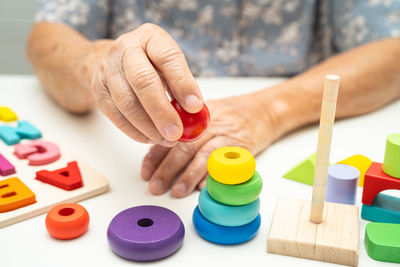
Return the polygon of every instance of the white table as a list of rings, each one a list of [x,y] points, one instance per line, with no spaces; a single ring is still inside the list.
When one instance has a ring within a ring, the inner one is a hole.
[[[145,204],[163,205],[173,210],[182,218],[186,228],[186,234],[183,247],[173,256],[153,264],[157,266],[200,266],[221,264],[228,266],[282,266],[292,264],[296,266],[334,266],[326,263],[276,255],[266,253],[266,240],[277,197],[287,196],[310,199],[312,187],[281,178],[286,171],[316,150],[317,130],[316,125],[304,128],[283,138],[257,157],[257,168],[264,180],[264,186],[261,198],[262,225],[258,234],[252,241],[241,245],[231,246],[222,246],[209,243],[200,238],[194,230],[191,219],[193,209],[197,203],[198,191],[183,199],[172,198],[168,193],[161,196],[152,196],[147,189],[147,182],[142,181],[140,177],[141,162],[149,146],[133,142],[112,125],[99,111],[80,117],[69,114],[57,107],[41,89],[37,79],[32,76],[0,76],[0,105],[10,106],[20,117],[30,121],[48,136],[61,140],[73,151],[106,176],[110,180],[111,191],[102,195],[81,202],[89,211],[91,218],[89,231],[78,239],[67,241],[55,240],[48,235],[44,225],[45,215],[40,216],[0,229],[0,266],[120,266],[131,266],[136,264],[118,257],[110,250],[106,237],[106,232],[109,222],[118,212],[133,206]],[[400,131],[400,100],[378,111],[364,116],[336,122],[334,129],[331,157],[331,162],[336,162],[354,154],[363,154],[375,161],[382,162],[384,153],[386,135]],[[257,90],[281,81],[280,79],[243,78],[239,79],[225,78],[221,79],[199,79],[199,83],[206,98],[218,98]],[[364,231],[367,221],[360,220],[360,255],[359,266],[397,266],[393,264],[377,262],[367,256],[364,246]],[[357,205],[361,208],[361,190],[358,191]]]

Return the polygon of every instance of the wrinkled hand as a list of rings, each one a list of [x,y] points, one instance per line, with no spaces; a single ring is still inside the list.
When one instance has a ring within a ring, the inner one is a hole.
[[[141,172],[143,180],[149,180],[149,190],[154,194],[161,194],[165,192],[174,184],[172,188],[172,195],[176,197],[184,197],[191,193],[197,187],[200,191],[205,185],[207,170],[207,161],[209,156],[215,149],[226,146],[238,146],[247,149],[254,154],[259,152],[272,142],[274,131],[272,121],[254,97],[249,95],[206,102],[211,114],[211,123],[205,135],[200,139],[192,143],[177,143],[174,147],[170,148],[157,145],[153,146],[144,158]],[[174,180],[181,173],[180,177],[175,182]]]
[[[91,89],[94,100],[105,115],[119,128],[130,137],[139,142],[159,144],[166,146],[173,146],[175,142],[182,135],[183,127],[179,116],[171,104],[167,96],[167,91],[188,112],[193,113],[197,112],[203,107],[203,100],[198,86],[189,69],[183,54],[173,39],[161,28],[152,24],[144,24],[137,29],[121,36],[107,49],[97,66],[92,76]]]

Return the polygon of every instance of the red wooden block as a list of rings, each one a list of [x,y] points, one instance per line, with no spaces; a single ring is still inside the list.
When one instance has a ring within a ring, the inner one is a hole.
[[[52,171],[43,170],[36,172],[36,179],[41,181],[63,189],[69,191],[79,188],[83,186],[82,178],[81,177],[80,170],[76,161],[72,161],[67,164],[67,167]]]
[[[366,205],[371,205],[377,194],[382,191],[392,189],[396,189],[400,190],[400,179],[392,177],[388,175],[382,171],[382,164],[380,163],[373,162],[367,171],[365,175],[364,186],[363,190],[362,203]]]

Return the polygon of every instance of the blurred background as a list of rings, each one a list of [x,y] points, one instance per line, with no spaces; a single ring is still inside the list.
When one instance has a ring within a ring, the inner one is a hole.
[[[0,74],[31,74],[33,72],[26,58],[25,48],[28,35],[34,18],[36,5],[36,0],[0,0]]]

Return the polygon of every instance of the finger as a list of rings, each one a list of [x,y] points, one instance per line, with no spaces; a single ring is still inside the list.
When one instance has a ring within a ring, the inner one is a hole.
[[[143,47],[152,63],[162,74],[166,80],[174,96],[178,102],[187,112],[194,113],[200,111],[204,103],[199,87],[189,68],[184,55],[175,41],[171,38],[169,34],[159,27],[154,25],[153,31],[157,31],[157,34],[151,35]]]
[[[162,146],[156,145],[155,145],[151,147],[149,151],[144,158],[142,164],[141,175],[144,180],[149,180],[166,155],[170,149]]]
[[[175,184],[172,188],[172,195],[179,198],[186,196],[192,192],[207,173],[207,162],[210,155],[213,151],[225,145],[224,138],[222,137],[216,137],[208,142],[197,152],[192,161],[182,174]]]
[[[132,46],[124,51],[122,58],[122,63],[125,74],[129,84],[134,91],[138,99],[158,130],[164,138],[170,141],[175,141],[182,135],[183,129],[182,123],[178,114],[170,103],[165,91],[160,77],[147,57],[147,55],[139,48]]]
[[[95,100],[99,108],[111,121],[118,128],[128,136],[132,139],[144,143],[148,143],[151,141],[132,125],[123,115],[116,107],[113,102],[110,94],[107,88],[102,86],[95,92]]]

